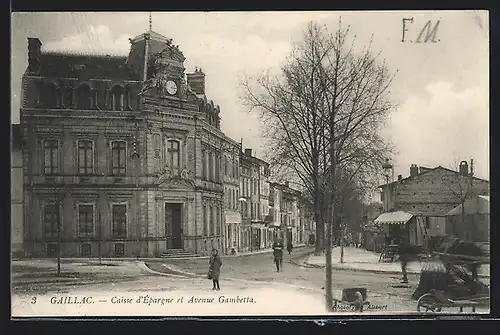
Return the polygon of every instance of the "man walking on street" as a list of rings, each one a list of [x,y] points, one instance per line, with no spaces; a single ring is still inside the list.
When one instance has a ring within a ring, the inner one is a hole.
[[[287,250],[289,254],[290,256],[291,254],[293,249],[293,245],[291,241],[288,241],[287,246]]]
[[[402,238],[400,241],[398,250],[400,263],[401,263],[402,273],[403,278],[401,282],[406,284],[407,282],[408,284],[407,271],[407,267],[409,259],[410,253],[410,247],[408,242],[406,238]]]
[[[273,250],[274,262],[276,266],[277,272],[280,272],[280,269],[282,269],[283,253],[284,246],[280,239],[274,242],[273,246]]]

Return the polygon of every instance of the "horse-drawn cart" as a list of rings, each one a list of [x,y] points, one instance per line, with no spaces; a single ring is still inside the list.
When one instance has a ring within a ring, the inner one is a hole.
[[[466,297],[462,297],[458,299],[452,299],[443,291],[434,290],[421,296],[417,302],[417,312],[441,312],[442,308],[459,308],[459,312],[463,312],[465,308],[471,308],[473,313],[475,313],[477,307],[489,307],[490,301],[489,293],[486,295],[482,294]]]
[[[477,270],[481,265],[489,263],[489,257],[461,255],[435,252],[433,255],[438,257],[446,270],[444,274],[446,277],[445,281],[437,280],[433,281],[434,285],[440,287],[431,289],[420,296],[417,301],[417,311],[422,312],[439,312],[444,308],[458,308],[460,312],[464,312],[464,308],[471,308],[474,313],[478,307],[489,307],[490,299],[489,290],[487,286],[479,282]],[[469,275],[467,270],[471,271],[473,275]],[[421,284],[422,282],[423,273],[421,273]],[[436,285],[437,281],[441,284]]]

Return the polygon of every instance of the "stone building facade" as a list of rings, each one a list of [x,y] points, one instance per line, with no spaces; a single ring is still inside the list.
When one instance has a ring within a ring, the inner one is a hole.
[[[283,184],[277,183],[270,183],[271,192],[270,201],[270,212],[272,215],[272,225],[275,230],[275,237],[279,237],[286,243],[290,242],[294,245],[305,243],[304,238],[306,225],[310,226],[310,219],[304,206],[301,206],[301,193],[295,189],[291,188],[288,183]]]
[[[272,236],[272,229],[270,229],[266,218],[269,213],[269,196],[270,192],[269,183],[270,171],[268,163],[252,154],[252,149],[246,149],[240,154],[241,172],[240,188],[242,197],[240,201],[245,233],[242,236],[249,240],[245,242],[245,251],[256,251],[271,247],[273,239]]]
[[[441,167],[432,168],[418,167],[414,163],[410,168],[410,176],[406,178],[399,176],[397,181],[380,186],[384,212],[401,211],[414,215],[408,228],[410,241],[417,244],[423,244],[425,239],[434,236],[441,236],[451,233],[446,224],[445,214],[460,204],[460,199],[489,194],[489,181],[471,176],[467,162],[462,162],[459,171],[455,171]]]
[[[241,150],[241,145],[226,137],[223,154],[223,173],[224,195],[224,211],[225,215],[224,230],[224,248],[227,254],[235,253],[241,251],[241,229],[242,217],[240,211],[240,174],[239,157]]]
[[[185,76],[184,56],[172,40],[150,30],[130,40],[131,45],[128,57],[42,53],[42,42],[35,37],[28,40],[29,64],[22,80],[21,130],[23,139],[24,205],[24,247],[26,256],[54,256],[59,253],[64,257],[105,257],[158,256],[173,249],[183,249],[199,254],[208,254],[212,248],[227,249],[227,226],[225,222],[229,208],[225,204],[224,189],[236,189],[238,176],[227,176],[224,171],[225,157],[237,157],[241,149],[220,130],[220,108],[205,97],[205,76],[201,69]]]
[[[270,172],[269,163],[268,163],[260,159],[259,184],[259,219],[265,224],[262,228],[262,233],[261,248],[268,248],[272,247],[273,240],[272,227],[270,227],[269,220],[265,220],[267,219],[270,213],[269,203],[270,191],[270,181],[269,183]]]
[[[24,199],[23,192],[23,183],[22,144],[21,129],[19,124],[12,125],[11,150],[11,252],[13,257],[20,257],[24,256],[24,246],[23,203]]]

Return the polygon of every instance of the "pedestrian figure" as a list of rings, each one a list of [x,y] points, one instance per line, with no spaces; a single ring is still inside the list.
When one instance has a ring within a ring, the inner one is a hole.
[[[290,256],[291,254],[293,249],[293,245],[291,241],[290,240],[287,244],[287,250],[289,254]]]
[[[220,274],[220,269],[222,265],[222,261],[219,255],[218,254],[218,250],[214,248],[211,255],[209,262],[209,272],[211,276],[213,283],[213,289],[211,290],[220,290],[219,280]]]
[[[408,283],[407,272],[407,267],[410,255],[410,246],[408,242],[404,237],[400,241],[398,250],[400,263],[401,263],[402,275],[402,283]]]
[[[280,269],[282,269],[283,253],[283,248],[284,250],[283,243],[279,240],[273,244],[273,248],[274,262],[276,266],[277,272],[280,272]]]

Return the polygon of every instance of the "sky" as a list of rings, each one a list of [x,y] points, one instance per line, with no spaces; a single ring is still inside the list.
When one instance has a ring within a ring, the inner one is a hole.
[[[299,41],[308,22],[315,21],[326,26],[331,33],[336,30],[340,16],[344,26],[349,26],[356,39],[356,47],[364,47],[373,35],[372,49],[385,59],[390,71],[397,73],[391,88],[391,96],[398,106],[391,115],[384,134],[395,145],[397,153],[393,162],[395,175],[408,176],[410,164],[429,167],[441,166],[456,169],[459,161],[474,159],[475,176],[489,179],[489,20],[487,11],[392,12],[207,12],[171,13],[152,12],[152,30],[174,40],[186,57],[185,66],[187,73],[200,66],[206,74],[206,93],[221,109],[221,127],[226,134],[237,141],[242,139],[244,148],[252,148],[258,157],[264,157],[263,146],[259,131],[260,122],[257,116],[247,112],[241,101],[240,78],[245,75],[256,76],[267,70],[277,72],[292,49],[293,43]],[[12,123],[19,123],[19,113],[21,78],[27,66],[27,37],[38,37],[42,43],[42,50],[101,54],[128,55],[130,39],[149,29],[149,13],[134,12],[70,13],[13,13],[12,18]],[[434,42],[416,43],[419,34],[429,20],[432,28],[438,23]],[[403,19],[412,19],[405,21],[405,42],[402,41]]]

